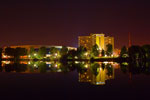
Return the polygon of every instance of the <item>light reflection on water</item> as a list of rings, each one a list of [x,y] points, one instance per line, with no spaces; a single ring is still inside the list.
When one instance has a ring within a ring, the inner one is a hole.
[[[93,62],[95,63],[87,62],[68,62],[62,63],[55,61],[48,62],[38,61],[20,61],[19,63],[8,61],[2,61],[0,69],[1,72],[10,72],[29,73],[53,73],[51,72],[59,73],[66,73],[76,71],[78,72],[78,78],[79,82],[85,83],[89,83],[95,85],[105,85],[107,82],[107,80],[111,80],[115,79],[115,70],[119,69],[123,72],[121,73],[130,73],[130,75],[135,74],[145,74],[149,75],[150,73],[150,62],[138,62],[130,63],[124,62],[120,64],[119,63],[111,62]]]
[[[34,61],[21,61],[18,63],[13,62],[9,61],[2,61],[1,68],[1,72],[11,72],[28,73],[41,73],[58,72],[63,72],[65,73],[70,72],[76,70],[79,74],[79,82],[87,82],[96,85],[104,85],[106,80],[114,79],[115,73],[114,69],[119,68],[119,64],[118,63],[110,62],[100,62],[96,63],[84,62],[69,62],[63,63],[52,61],[52,62]]]

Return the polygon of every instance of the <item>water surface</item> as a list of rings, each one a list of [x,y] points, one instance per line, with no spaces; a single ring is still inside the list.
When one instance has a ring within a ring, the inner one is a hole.
[[[0,77],[1,81],[0,82],[0,97],[4,99],[13,99],[18,100],[23,99],[27,99],[46,100],[44,99],[53,100],[57,100],[61,99],[68,100],[81,100],[88,99],[86,100],[101,99],[146,99],[149,95],[150,84],[149,67],[149,63],[147,62],[143,64],[137,64],[139,63],[134,64],[122,63],[121,64],[113,62],[97,62],[93,63],[87,62],[69,62],[65,63],[55,62],[22,62],[16,63],[7,61],[3,61],[1,65],[0,72],[1,70]]]

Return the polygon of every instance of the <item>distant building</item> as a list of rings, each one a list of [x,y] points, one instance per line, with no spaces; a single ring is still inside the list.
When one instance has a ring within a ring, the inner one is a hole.
[[[105,37],[105,35],[103,33],[99,34],[95,33],[97,34],[93,33],[91,33],[90,36],[79,36],[78,46],[82,46],[87,48],[87,50],[91,50],[92,46],[95,46],[93,45],[97,44],[100,50],[106,50],[107,48],[105,47],[109,44],[112,44],[113,48],[114,51],[114,37],[108,37],[110,36]]]
[[[81,46],[86,47],[88,51],[89,50],[91,49],[93,44],[92,45],[92,40],[91,36],[79,36],[78,40],[79,38],[79,43],[78,41],[79,44],[77,45]]]
[[[33,48],[34,48],[35,51],[38,51],[40,49],[38,48],[45,47],[46,47],[47,51],[46,57],[47,55],[47,57],[50,56],[50,48],[53,47],[57,48],[59,50],[64,46],[58,46],[44,45],[18,45],[14,46],[9,46],[3,47],[3,51],[2,56],[4,58],[13,58],[4,54],[5,50],[7,47],[14,48],[23,48],[27,49],[28,53],[32,47]],[[78,48],[72,47],[66,47],[70,50],[75,50]],[[27,54],[26,56],[23,57],[27,58]]]

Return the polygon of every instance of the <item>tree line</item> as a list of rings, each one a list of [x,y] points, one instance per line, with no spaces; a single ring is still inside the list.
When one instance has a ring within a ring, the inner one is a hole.
[[[28,56],[29,59],[47,59],[47,58],[52,59],[84,59],[98,57],[101,55],[101,56],[105,56],[106,55],[111,56],[113,52],[112,45],[110,44],[107,45],[107,51],[101,50],[101,52],[97,44],[95,44],[91,49],[89,52],[85,47],[81,46],[76,49],[78,50],[71,49],[73,50],[69,50],[66,46],[64,46],[60,49],[53,47],[48,48],[44,47],[40,47],[39,49],[36,49],[32,47],[28,50],[26,48],[22,48],[20,47],[14,48],[8,47],[3,50],[2,50],[1,48],[1,53],[2,55],[2,51],[4,51],[3,53],[8,56],[10,56],[13,58],[11,59],[17,60],[22,59],[19,57],[24,56]],[[46,58],[47,53],[48,54],[50,55],[50,56]]]
[[[144,45],[142,46],[134,45],[132,46],[128,48],[127,49],[124,45],[122,48],[120,53],[120,57],[125,58],[129,58],[130,61],[134,61],[138,60],[139,61],[150,60],[150,45]]]

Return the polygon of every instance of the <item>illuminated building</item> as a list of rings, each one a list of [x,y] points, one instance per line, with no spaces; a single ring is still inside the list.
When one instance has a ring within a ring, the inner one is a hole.
[[[78,45],[81,46],[85,47],[88,49],[86,50],[91,50],[92,46],[95,46],[93,45],[97,44],[100,50],[106,50],[106,45],[108,44],[112,44],[114,50],[114,37],[105,37],[105,35],[103,33],[99,34],[98,33],[94,34],[96,33],[91,33],[90,36],[79,36],[78,41]]]
[[[104,43],[105,38],[104,40],[104,34],[95,34],[91,33],[92,42],[92,46],[93,45],[97,44],[100,50],[103,50],[101,49],[105,50],[104,46],[105,48]]]
[[[90,50],[92,47],[92,41],[91,36],[79,36],[79,43],[78,41],[79,44],[77,45],[81,46],[86,47],[87,50]]]

